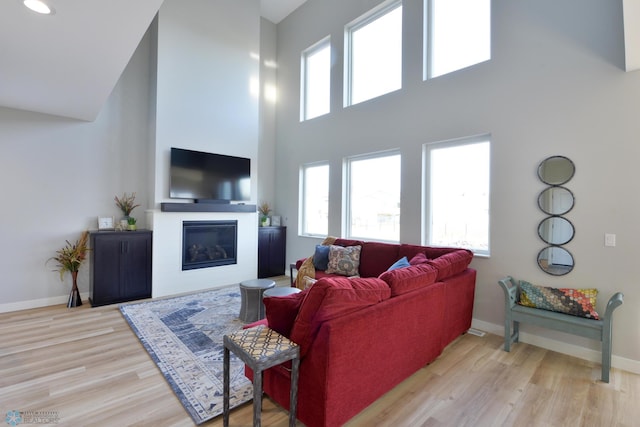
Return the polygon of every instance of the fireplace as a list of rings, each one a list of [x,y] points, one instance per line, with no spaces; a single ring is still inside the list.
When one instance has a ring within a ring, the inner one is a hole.
[[[233,264],[237,264],[237,221],[183,221],[183,239],[182,262],[182,270],[187,270],[214,267]]]

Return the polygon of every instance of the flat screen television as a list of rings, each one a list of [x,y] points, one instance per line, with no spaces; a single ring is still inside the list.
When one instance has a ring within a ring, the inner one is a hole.
[[[245,201],[250,200],[250,159],[220,154],[202,152],[178,148],[171,148],[170,167],[170,198],[193,199],[197,202],[224,201]]]

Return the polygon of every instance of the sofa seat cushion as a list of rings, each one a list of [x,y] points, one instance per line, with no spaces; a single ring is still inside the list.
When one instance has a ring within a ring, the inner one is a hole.
[[[384,272],[378,277],[389,285],[391,292],[391,297],[401,295],[419,288],[435,283],[438,273],[438,269],[427,263],[420,264]]]
[[[323,278],[319,280],[306,292],[291,331],[290,339],[300,345],[300,356],[304,357],[317,334],[319,329],[323,322],[330,320],[378,303],[389,298],[392,294],[389,286],[383,281],[377,278],[357,278],[336,277],[332,278]]]

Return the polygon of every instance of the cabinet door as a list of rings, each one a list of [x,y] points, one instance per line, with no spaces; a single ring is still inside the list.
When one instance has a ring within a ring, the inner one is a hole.
[[[270,240],[270,260],[271,276],[275,276],[284,275],[285,271],[286,243],[286,227],[278,227],[273,230]]]
[[[120,236],[104,234],[95,236],[92,243],[92,272],[91,297],[93,305],[100,305],[107,304],[118,301],[121,295],[120,286],[120,264],[121,240]]]
[[[259,228],[258,249],[258,278],[270,277],[270,259],[269,255],[270,249],[270,230],[265,227]]]
[[[121,296],[126,299],[131,299],[146,298],[151,296],[151,234],[147,233],[141,234],[136,232],[128,236],[122,241],[121,264],[121,276],[120,285]]]
[[[286,249],[285,245],[286,239],[286,227],[262,227],[259,229],[258,252],[258,277],[261,278],[283,275],[285,270],[285,263]]]
[[[134,232],[97,232],[91,235],[91,246],[93,251],[91,255],[91,273],[90,298],[93,306],[109,304],[150,297],[151,293],[152,235],[151,231],[138,231]]]

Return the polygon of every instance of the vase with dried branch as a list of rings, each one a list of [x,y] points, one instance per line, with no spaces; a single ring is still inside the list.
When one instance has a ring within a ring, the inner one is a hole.
[[[114,199],[118,207],[123,213],[124,217],[128,218],[133,210],[140,205],[139,204],[135,204],[135,200],[136,194],[135,192],[129,195],[125,192],[122,197],[115,196]]]
[[[69,308],[82,305],[82,301],[80,295],[77,284],[77,280],[78,272],[81,266],[86,259],[88,250],[88,239],[89,235],[88,231],[84,231],[78,240],[73,244],[67,240],[65,246],[57,251],[55,256],[52,257],[46,262],[53,261],[57,262],[55,271],[59,272],[61,282],[66,272],[70,272],[72,279],[72,289],[67,304]]]

